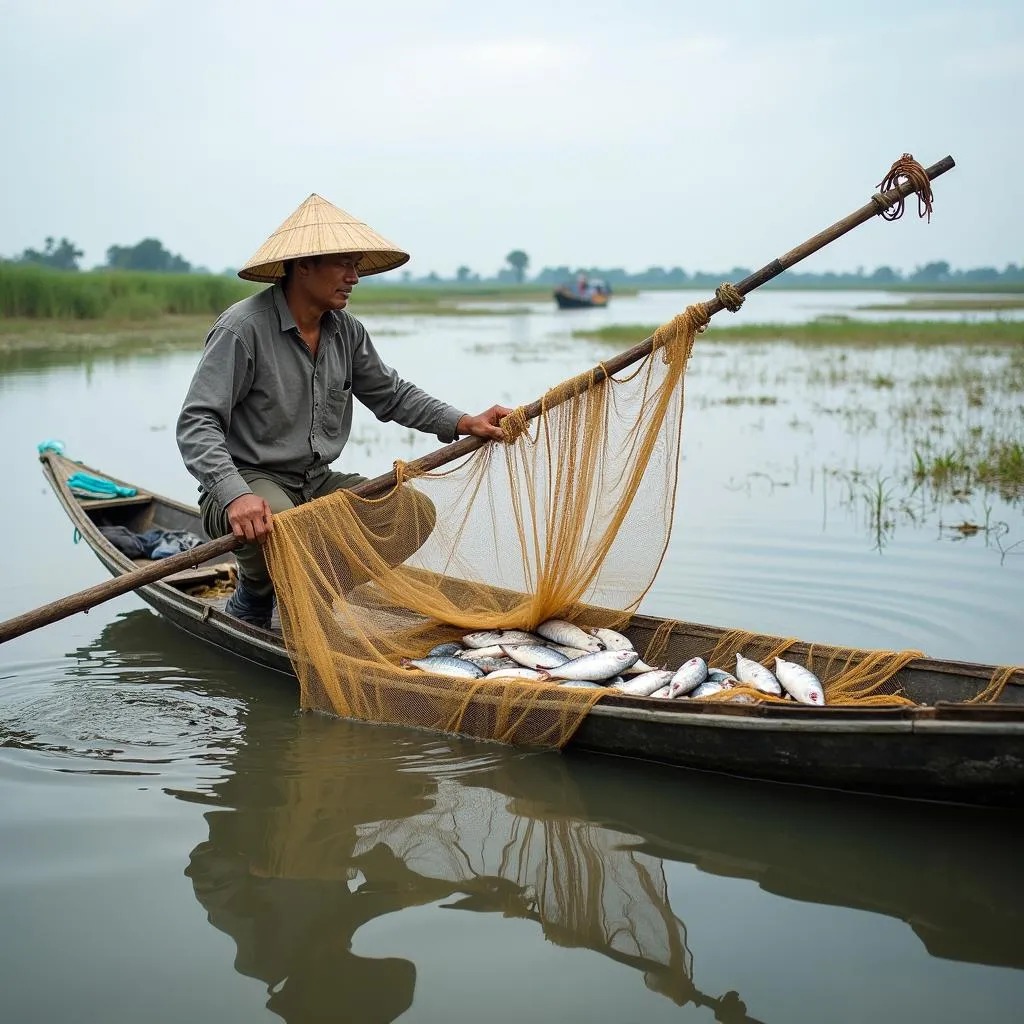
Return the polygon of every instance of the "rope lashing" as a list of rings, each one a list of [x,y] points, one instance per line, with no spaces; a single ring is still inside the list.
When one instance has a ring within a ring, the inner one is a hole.
[[[919,217],[927,217],[929,223],[933,205],[933,195],[930,180],[926,171],[909,153],[904,153],[893,165],[878,186],[881,191],[870,197],[881,217],[888,221],[896,221],[904,214],[905,198],[901,193],[895,200],[888,200],[882,193],[898,188],[905,181],[911,184],[918,197]]]
[[[715,295],[727,311],[734,313],[738,312],[744,301],[745,297],[732,283],[724,282],[716,288]]]

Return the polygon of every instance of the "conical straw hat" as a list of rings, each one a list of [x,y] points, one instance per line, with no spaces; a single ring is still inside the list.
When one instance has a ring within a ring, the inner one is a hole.
[[[284,261],[303,257],[342,253],[360,252],[365,254],[358,267],[360,275],[366,276],[392,270],[406,263],[411,256],[355,218],[313,192],[277,229],[237,274],[242,279],[260,282],[273,282],[284,275]]]

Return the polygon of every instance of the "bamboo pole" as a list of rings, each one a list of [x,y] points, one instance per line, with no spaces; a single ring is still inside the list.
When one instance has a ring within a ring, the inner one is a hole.
[[[240,547],[244,542],[231,534],[58,600],[0,623],[0,644],[36,629],[162,579],[179,571],[191,568]],[[873,201],[869,202],[734,285],[741,294],[746,295],[853,229],[880,214],[882,208]],[[410,476],[427,473],[468,455],[490,441],[468,436],[406,464]],[[593,368],[591,380],[595,384],[648,356],[653,349],[653,336]],[[366,499],[378,496],[395,486],[396,476],[394,470],[350,488],[352,494]],[[915,188],[908,180],[881,195],[889,207],[912,194]],[[930,181],[956,166],[953,158],[948,156],[925,170]],[[542,412],[542,400],[538,399],[524,408],[528,420],[535,418]],[[712,317],[725,308],[717,296],[706,305]]]

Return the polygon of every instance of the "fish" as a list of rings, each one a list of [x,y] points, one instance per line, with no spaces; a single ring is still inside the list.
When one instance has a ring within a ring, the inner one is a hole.
[[[483,648],[496,645],[501,634],[501,631],[495,630],[482,631],[474,632],[463,636],[462,641],[467,647],[474,648]]]
[[[537,671],[520,666],[514,667],[503,667],[487,673],[486,679],[520,679],[534,681],[540,681],[542,678],[541,674]]]
[[[708,673],[707,663],[700,657],[694,657],[685,662],[673,675],[670,681],[668,697],[671,699],[688,694],[694,690],[707,679]]]
[[[651,671],[657,670],[656,667],[647,664],[638,658],[638,660],[629,668],[623,671],[623,675],[637,675]]]
[[[554,643],[579,648],[588,652],[599,652],[603,647],[599,640],[589,635],[581,628],[563,619],[554,618],[547,620],[536,627],[536,631],[541,637]]]
[[[499,657],[488,657],[473,659],[472,660],[466,659],[468,663],[475,665],[483,670],[486,674],[490,674],[495,671],[507,668],[512,668],[521,667],[511,658],[504,656]]]
[[[689,696],[692,699],[703,699],[725,690],[733,688],[733,684],[726,682],[706,680],[695,689]]]
[[[597,688],[604,688],[604,684],[592,681],[584,680],[567,680],[565,681],[560,681],[558,685],[565,687],[586,688],[590,689]]]
[[[543,645],[567,656],[570,660],[593,652],[579,648],[565,645],[548,642]]]
[[[668,697],[669,688],[669,684],[667,684],[649,695],[652,698],[664,699]]]
[[[490,646],[479,648],[472,648],[460,651],[456,656],[466,660],[475,661],[481,659],[501,657],[503,652],[500,645],[490,645]]]
[[[408,668],[413,667],[429,673],[447,676],[470,678],[482,678],[485,674],[481,668],[466,660],[449,656],[436,656],[419,659],[401,658],[402,666]]]
[[[464,649],[462,645],[456,642],[445,642],[437,645],[429,650],[427,657],[444,656],[454,656]]]
[[[543,643],[544,639],[530,632],[518,630],[488,630],[468,634],[463,637],[463,642],[470,648],[484,648],[501,644],[524,643]]]
[[[601,681],[613,678],[638,659],[636,651],[610,651],[602,650],[545,670],[546,677],[557,679]]]
[[[709,667],[708,672],[708,679],[721,682],[729,682],[735,685],[739,682],[734,675],[723,669],[713,667]]]
[[[552,669],[566,663],[570,660],[564,655],[545,646],[534,644],[524,644],[520,645],[502,645],[501,651],[520,665],[524,667],[536,670]]]
[[[758,662],[745,658],[738,651],[736,655],[737,663],[736,676],[740,683],[746,684],[771,695],[781,696],[783,691],[781,686],[773,673]]]
[[[824,690],[821,682],[815,674],[804,666],[776,657],[776,676],[784,689],[797,701],[803,704],[822,706],[826,704]]]
[[[587,631],[599,640],[603,645],[605,649],[612,650],[631,650],[635,649],[633,643],[626,636],[613,630],[604,628],[592,628]]]
[[[620,682],[613,682],[609,685],[617,691],[627,695],[644,697],[653,695],[655,691],[667,687],[674,673],[669,670],[652,670],[652,671],[633,676]]]

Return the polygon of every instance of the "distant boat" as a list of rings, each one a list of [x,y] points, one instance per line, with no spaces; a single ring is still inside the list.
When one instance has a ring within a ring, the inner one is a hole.
[[[592,281],[582,291],[577,287],[567,284],[557,287],[553,293],[556,303],[560,309],[572,309],[598,307],[606,307],[611,298],[611,289],[602,281]]]

